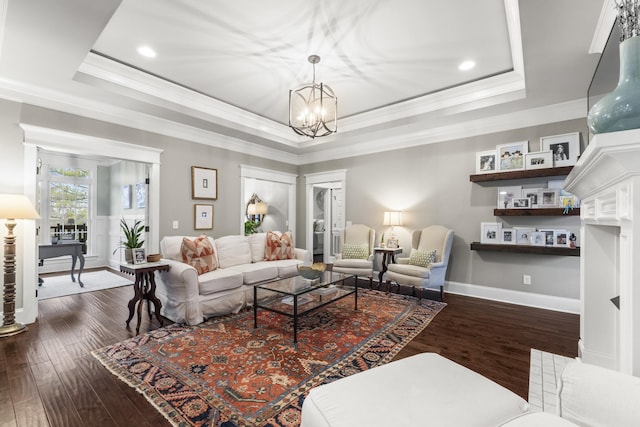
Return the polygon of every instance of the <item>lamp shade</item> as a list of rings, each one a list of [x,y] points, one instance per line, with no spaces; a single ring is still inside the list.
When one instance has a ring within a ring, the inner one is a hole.
[[[256,204],[249,204],[247,208],[247,214],[250,215],[256,215]]]
[[[262,202],[259,202],[254,205],[255,207],[255,213],[259,215],[266,215],[268,211],[268,207],[266,203]]]
[[[9,219],[38,219],[41,218],[31,202],[26,196],[17,194],[0,194],[0,218]]]
[[[383,225],[394,226],[401,226],[403,225],[402,218],[402,212],[398,211],[386,211],[388,212],[384,212],[384,214]]]

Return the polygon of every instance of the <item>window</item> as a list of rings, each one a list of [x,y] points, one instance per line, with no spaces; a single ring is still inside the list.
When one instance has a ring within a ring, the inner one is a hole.
[[[41,243],[46,244],[67,240],[75,240],[84,243],[83,251],[86,255],[88,251],[87,244],[90,238],[92,211],[92,202],[96,165],[94,161],[61,155],[43,154],[41,158],[43,163],[41,168],[40,185],[41,196],[40,200],[41,218]]]

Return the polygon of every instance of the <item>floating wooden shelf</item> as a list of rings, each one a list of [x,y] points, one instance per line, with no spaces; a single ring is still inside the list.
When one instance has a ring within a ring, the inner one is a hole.
[[[514,208],[510,209],[494,209],[494,216],[580,216],[580,209],[578,208],[570,209],[567,214],[563,214],[565,208],[537,208],[525,209]]]
[[[580,248],[571,248],[547,246],[512,245],[506,244],[483,244],[479,242],[472,242],[470,246],[471,250],[482,251],[510,252],[513,253],[525,253],[545,255],[566,256],[580,256]]]
[[[572,166],[568,166],[564,167],[561,167],[538,169],[513,171],[470,175],[470,182],[478,182],[495,181],[515,179],[559,176],[568,175],[574,167]]]

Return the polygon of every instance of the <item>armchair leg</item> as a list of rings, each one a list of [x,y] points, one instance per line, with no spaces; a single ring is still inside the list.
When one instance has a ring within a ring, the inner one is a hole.
[[[386,289],[387,294],[390,290],[390,280],[388,279],[385,280],[386,288]]]
[[[372,276],[369,276],[369,289],[373,289],[373,285]]]
[[[440,298],[441,302],[444,302],[444,296],[443,285],[441,285],[440,288]]]

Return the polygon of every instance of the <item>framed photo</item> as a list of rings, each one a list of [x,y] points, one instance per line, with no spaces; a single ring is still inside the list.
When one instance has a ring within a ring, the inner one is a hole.
[[[523,198],[528,198],[530,201],[530,206],[531,208],[535,208],[539,207],[538,201],[539,193],[544,189],[542,188],[523,188],[521,193]]]
[[[552,151],[554,164],[555,167],[568,166],[575,165],[580,154],[580,133],[578,132],[564,134],[544,137],[541,138],[541,150],[546,151]]]
[[[543,208],[551,208],[559,206],[558,193],[559,193],[557,189],[542,189],[539,194],[538,199],[538,207]]]
[[[497,244],[501,243],[501,223],[481,222],[481,243],[490,244]]]
[[[386,247],[389,248],[397,248],[399,247],[399,243],[397,239],[389,238],[386,242]]]
[[[545,246],[545,242],[546,234],[542,232],[536,231],[535,231],[531,233],[531,239],[530,241],[532,246]]]
[[[568,231],[564,230],[555,230],[555,237],[554,235],[555,241],[554,246],[565,247],[569,247],[570,245],[570,234]]]
[[[531,240],[532,234],[535,230],[532,228],[518,227],[514,227],[516,238],[516,245],[531,245]]]
[[[146,263],[146,256],[145,249],[143,248],[136,248],[134,249],[133,250],[133,254],[134,264],[141,264]]]
[[[521,186],[512,186],[508,187],[498,187],[498,198],[497,205],[498,209],[504,209],[513,208],[513,199],[522,197],[522,190]]]
[[[217,174],[217,169],[205,168],[203,167],[191,166],[192,178],[192,199],[206,199],[217,200],[218,179]]]
[[[526,209],[531,208],[530,202],[530,198],[519,197],[521,198],[515,198],[512,200],[513,208],[522,209]]]
[[[501,243],[504,244],[511,244],[515,245],[516,243],[516,234],[514,229],[512,228],[502,228],[501,231]]]
[[[497,172],[497,167],[496,156],[497,150],[487,150],[489,151],[476,152],[476,174],[492,173]]]
[[[497,145],[496,149],[499,161],[498,166],[499,171],[525,170],[524,156],[528,151],[528,141],[523,141],[521,142]]]
[[[194,207],[194,228],[197,230],[209,229],[213,229],[213,205],[209,204],[195,204]]]
[[[146,195],[146,184],[144,183],[140,183],[136,184],[136,208],[143,208],[145,207]]]
[[[529,153],[525,154],[525,170],[549,168],[553,167],[553,155],[552,151],[548,150],[549,151],[542,151]]]
[[[579,207],[579,204],[576,197],[572,195],[568,196],[561,196],[563,195],[559,196],[559,204],[561,208],[575,208]]]
[[[122,209],[131,209],[132,197],[132,186],[130,185],[123,185],[121,191],[121,197]]]
[[[547,246],[555,246],[555,236],[556,230],[554,229],[539,229],[538,232],[542,233],[544,236],[544,245]]]

